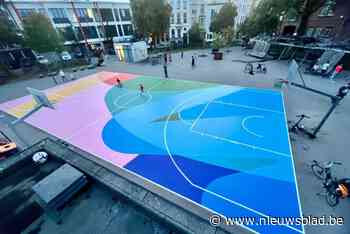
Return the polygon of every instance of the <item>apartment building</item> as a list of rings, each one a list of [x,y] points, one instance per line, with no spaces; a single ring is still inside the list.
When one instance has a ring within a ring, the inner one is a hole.
[[[131,14],[130,5],[128,0],[96,0],[92,1],[86,0],[76,0],[72,1],[66,0],[5,0],[5,5],[19,28],[23,28],[23,24],[28,16],[34,12],[45,14],[50,20],[56,30],[61,33],[67,46],[78,43],[88,43],[92,45],[97,44],[102,45],[104,42],[114,38],[121,40],[130,39],[133,34],[133,27],[131,21]]]
[[[215,16],[220,10],[224,4],[230,0],[170,0],[169,3],[172,8],[172,13],[170,19],[169,38],[172,40],[179,41],[185,39],[188,31],[194,22],[198,22],[205,31],[209,39],[211,34],[210,30],[210,26],[211,22]],[[255,0],[234,0],[233,3],[237,6],[237,10],[236,25],[243,23],[243,22],[249,14],[252,8],[252,4]]]

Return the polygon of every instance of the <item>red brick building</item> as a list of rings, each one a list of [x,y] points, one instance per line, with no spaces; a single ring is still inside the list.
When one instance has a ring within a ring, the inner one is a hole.
[[[350,0],[326,0],[325,4],[320,9],[310,16],[307,25],[306,35],[310,36],[326,38],[333,39],[339,41],[350,39]]]
[[[350,39],[350,0],[326,0],[324,5],[317,11],[310,16],[307,24],[307,28],[305,34],[309,36],[332,39],[333,40],[340,41]],[[297,17],[297,13],[290,12],[293,13],[286,16],[282,23],[281,28],[281,33],[284,35],[291,35],[296,32],[299,26],[300,22],[300,17]]]

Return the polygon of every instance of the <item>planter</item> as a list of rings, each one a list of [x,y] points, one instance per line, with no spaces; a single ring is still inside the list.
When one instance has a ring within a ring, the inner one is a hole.
[[[221,52],[215,52],[214,55],[214,60],[222,60],[223,58],[223,53]]]

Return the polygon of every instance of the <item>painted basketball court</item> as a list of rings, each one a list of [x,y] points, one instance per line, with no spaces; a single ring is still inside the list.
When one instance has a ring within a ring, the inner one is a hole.
[[[144,76],[122,73],[101,72],[45,91],[50,100],[54,102],[55,110],[44,108],[27,119],[26,122],[62,139],[102,159],[142,177],[206,209],[228,217],[301,217],[300,201],[297,190],[294,166],[291,151],[282,96],[280,92],[214,84]],[[257,233],[304,233],[302,226],[282,223],[274,226],[270,225],[247,224],[245,228]],[[0,104],[0,109],[16,117],[20,117],[34,106],[34,100],[29,96]],[[123,88],[115,87],[116,77],[123,81]],[[141,94],[138,89],[140,83],[145,86],[145,93]]]

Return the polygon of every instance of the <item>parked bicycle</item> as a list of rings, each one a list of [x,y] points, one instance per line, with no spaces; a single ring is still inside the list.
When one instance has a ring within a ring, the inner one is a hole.
[[[344,178],[339,180],[332,175],[332,167],[335,165],[342,165],[342,163],[334,161],[330,161],[325,163],[321,163],[315,160],[313,160],[310,166],[313,173],[317,178],[323,181],[323,187],[325,191],[322,193],[318,193],[318,195],[325,195],[326,201],[329,206],[333,207],[339,204],[339,200],[349,197],[350,183],[350,178]]]
[[[251,74],[258,73],[262,73],[266,74],[267,73],[267,69],[265,64],[259,63],[258,64],[256,68],[255,69],[254,64],[249,62],[250,63],[247,63],[244,69],[244,72],[247,73]]]

